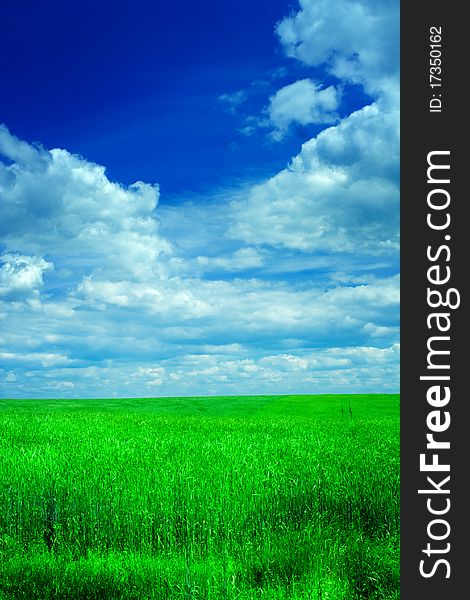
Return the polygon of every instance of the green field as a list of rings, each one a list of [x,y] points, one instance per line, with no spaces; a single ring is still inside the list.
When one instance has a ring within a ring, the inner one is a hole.
[[[97,400],[0,400],[0,598],[33,600],[62,599],[288,599],[339,600],[399,598],[399,395],[325,395]]]

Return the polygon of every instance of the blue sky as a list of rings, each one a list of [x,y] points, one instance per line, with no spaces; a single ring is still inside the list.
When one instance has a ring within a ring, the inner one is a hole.
[[[77,397],[398,391],[399,367],[399,57],[398,2],[385,0],[330,1],[186,2],[83,2],[74,10],[67,2],[47,1],[12,3],[5,8],[0,54],[3,93],[0,103],[0,394],[4,397]]]

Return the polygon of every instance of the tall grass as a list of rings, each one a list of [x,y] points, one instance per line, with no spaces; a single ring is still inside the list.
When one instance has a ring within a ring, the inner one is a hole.
[[[0,598],[59,599],[96,598],[124,599],[211,598],[236,599],[261,598],[302,598],[342,600],[398,598],[399,484],[399,443],[397,409],[391,410],[392,400],[384,397],[382,416],[375,399],[358,401],[357,411],[352,397],[353,418],[332,398],[307,402],[302,415],[284,399],[263,400],[262,409],[238,418],[236,409],[222,415],[216,410],[196,416],[185,410],[168,412],[153,404],[151,411],[96,403],[73,407],[58,403],[46,410],[6,403],[2,406],[0,447]]]

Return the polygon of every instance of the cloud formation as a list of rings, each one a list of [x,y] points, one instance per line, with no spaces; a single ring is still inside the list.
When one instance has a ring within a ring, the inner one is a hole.
[[[40,258],[25,256],[17,254],[6,254],[0,257],[0,297],[11,300],[28,298],[38,296],[43,285],[43,273],[53,268],[52,264]]]
[[[397,109],[383,110],[381,103],[377,102],[354,113],[334,127],[329,128],[304,144],[300,153],[293,159],[288,167],[269,180],[254,187],[242,198],[232,203],[232,236],[251,244],[265,244],[306,251],[325,251],[376,254],[398,249],[399,215],[399,117]]]
[[[106,271],[111,278],[114,271],[120,280],[125,272],[127,280],[142,280],[158,273],[157,259],[162,253],[171,252],[171,244],[158,235],[158,224],[154,212],[158,202],[158,187],[139,182],[127,187],[111,181],[106,177],[105,168],[61,149],[46,150],[17,139],[4,126],[0,126],[0,154],[6,159],[0,162],[0,187],[2,198],[0,209],[0,233],[4,244],[9,252],[20,252],[36,261],[46,257],[51,265],[59,256],[63,268],[70,266],[70,271],[77,275],[75,264],[78,256],[86,257],[85,271]]]
[[[307,78],[299,80],[280,89],[271,97],[267,108],[268,120],[267,125],[273,127],[271,138],[278,141],[282,139],[287,132],[291,124],[298,124],[303,125],[332,123],[338,119],[337,109],[339,102],[339,95],[337,89],[333,86],[323,88],[319,83]]]
[[[367,93],[375,97],[375,102],[351,114],[304,143],[300,152],[286,168],[267,181],[255,186],[241,198],[233,202],[231,235],[249,244],[264,244],[307,252],[362,253],[376,255],[397,251],[399,242],[399,54],[398,49],[399,5],[396,1],[357,0],[334,3],[324,0],[300,0],[300,11],[282,20],[277,26],[277,33],[286,53],[307,65],[324,68],[338,79],[341,85],[360,84]],[[296,103],[295,111],[280,111],[275,131],[281,137],[292,120],[307,119],[309,101],[305,88],[314,85],[305,78],[278,91],[271,103],[286,96]],[[330,107],[332,111],[337,107],[334,101]]]
[[[341,2],[332,2],[328,0],[299,0],[300,10],[294,14],[280,21],[276,28],[277,33],[287,55],[297,59],[310,66],[324,65],[330,73],[339,79],[364,86],[367,92],[373,95],[380,95],[390,87],[398,88],[399,56],[399,3],[395,0],[345,0]]]
[[[301,0],[299,11],[278,23],[277,33],[286,54],[317,70],[310,76],[281,87],[264,102],[271,137],[281,141],[292,126],[314,124],[326,126],[316,137],[306,141],[288,165],[270,179],[172,206],[159,206],[159,186],[138,182],[128,187],[109,180],[104,167],[62,149],[50,149],[18,139],[0,125],[0,233],[2,237],[0,271],[0,395],[5,396],[116,396],[391,391],[398,390],[399,314],[398,239],[399,130],[397,2],[367,0],[332,3],[325,0]],[[350,84],[362,85],[373,101],[340,120],[339,90]],[[243,91],[219,97],[232,112],[246,99]],[[318,76],[322,69],[329,73],[329,85],[320,83]]]

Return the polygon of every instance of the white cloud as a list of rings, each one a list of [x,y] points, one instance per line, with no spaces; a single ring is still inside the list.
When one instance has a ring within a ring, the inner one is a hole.
[[[341,82],[325,89],[314,79],[304,79],[282,88],[272,96],[267,112],[273,136],[282,137],[291,125],[334,122],[338,105],[337,89],[360,82],[377,100],[306,142],[287,167],[267,181],[159,208],[162,225],[157,221],[158,187],[140,182],[128,187],[108,180],[104,168],[61,149],[49,150],[17,139],[0,126],[0,183],[0,231],[3,241],[0,277],[0,332],[2,379],[24,396],[180,395],[230,393],[301,393],[397,390],[399,279],[395,276],[398,245],[399,117],[398,107],[397,2],[336,2],[302,0],[300,11],[281,22],[277,31],[287,53],[308,65],[324,67]],[[241,92],[219,99],[234,110],[244,101],[245,95]],[[246,125],[260,126],[255,118]]]
[[[238,107],[246,101],[247,97],[247,93],[243,90],[238,90],[235,92],[229,93],[225,93],[219,96],[219,99],[226,107],[229,113],[235,113]]]
[[[35,352],[31,353],[11,352],[0,352],[0,360],[8,362],[16,363],[23,366],[39,364],[44,367],[49,367],[53,366],[70,364],[72,361],[65,355],[48,352]]]
[[[33,165],[38,168],[45,163],[46,157],[40,146],[28,143],[20,140],[9,133],[5,125],[0,124],[0,156],[2,155],[7,157],[18,164],[26,164]],[[4,171],[2,172],[2,177],[0,181],[3,185],[6,180]]]
[[[322,390],[331,390],[347,392],[373,390],[379,380],[382,387],[391,391],[397,391],[394,382],[397,376],[398,366],[399,345],[395,344],[381,349],[375,346],[342,348],[335,347],[306,352],[301,356],[290,354],[261,355],[257,358],[241,359],[228,359],[222,356],[204,355],[189,357],[182,361],[175,359],[166,362],[166,371],[168,375],[163,377],[163,388],[173,382],[186,382],[190,387],[196,386],[201,390],[206,390],[214,386],[222,386],[229,392],[235,388],[241,393],[256,393],[261,383],[270,393],[277,393],[280,384],[285,391],[301,389],[303,393],[315,393],[320,385]]]
[[[197,256],[195,259],[196,266],[201,267],[205,270],[223,270],[235,272],[261,267],[264,263],[264,256],[259,250],[253,247],[242,247],[235,251],[229,255],[225,255],[213,257],[203,256]]]
[[[399,2],[395,0],[346,0],[339,2],[328,0],[299,0],[300,10],[294,14],[282,20],[277,27],[277,32],[287,55],[298,59],[310,66],[326,65],[330,72],[338,78],[363,85],[368,92],[375,95],[382,93],[389,85],[391,80],[395,80],[395,85],[398,90],[399,46]]]
[[[306,370],[309,366],[309,362],[308,358],[285,354],[281,354],[279,355],[263,357],[260,361],[260,365],[278,369],[282,371],[291,371]]]
[[[74,382],[68,381],[58,381],[52,385],[52,388],[57,390],[60,391],[73,389],[75,386]]]
[[[6,254],[0,257],[0,297],[6,298],[12,300],[25,298],[38,295],[40,288],[43,287],[43,274],[47,271],[53,268],[52,263],[46,261],[41,258],[14,254]]]
[[[72,264],[72,271],[79,272],[76,267],[80,259],[85,272],[106,271],[109,277],[122,278],[124,273],[129,280],[144,280],[158,275],[158,257],[164,253],[171,253],[171,245],[159,235],[155,212],[159,195],[157,187],[139,182],[127,187],[110,181],[106,176],[104,168],[61,149],[47,150],[27,144],[9,133],[5,126],[0,126],[0,151],[11,163],[0,161],[0,190],[3,198],[0,207],[0,233],[9,252],[51,258],[59,255],[62,269]]]
[[[264,282],[258,279],[243,279],[210,281],[172,278],[156,289],[140,284],[129,286],[126,282],[118,283],[86,279],[86,286],[81,286],[82,296],[75,300],[83,328],[94,320],[88,318],[88,310],[94,310],[104,313],[98,317],[103,324],[125,318],[127,330],[132,329],[132,334],[149,340],[147,352],[152,352],[157,340],[164,340],[166,344],[178,344],[189,338],[217,353],[217,347],[222,342],[232,348],[238,348],[241,340],[250,343],[277,338],[294,337],[313,340],[338,339],[367,341],[373,338],[384,344],[396,338],[397,312],[399,301],[399,282],[397,276],[365,284],[326,289],[310,286],[306,289],[279,282]],[[128,349],[124,346],[119,350],[125,355]],[[113,335],[108,326],[108,338]],[[118,328],[116,335],[123,335]]]
[[[398,181],[399,159],[399,110],[382,110],[382,103],[378,102],[354,113],[334,127],[329,128],[304,144],[301,151],[285,169],[266,182],[253,187],[243,198],[232,202],[232,236],[249,244],[265,244],[304,251],[357,252],[376,254],[398,249],[399,217],[399,194]]]
[[[323,89],[320,83],[307,79],[302,79],[281,88],[272,96],[266,110],[269,118],[268,125],[274,128],[271,134],[272,139],[279,140],[283,138],[292,123],[296,123],[302,125],[332,123],[338,119],[337,111],[338,105],[338,92],[333,85]]]
[[[325,289],[285,282],[254,279],[236,279],[232,281],[171,278],[159,284],[158,289],[142,283],[85,280],[87,286],[64,298],[47,299],[41,304],[20,306],[16,303],[0,303],[0,309],[4,316],[0,344],[11,351],[0,353],[0,362],[23,371],[43,367],[48,378],[59,368],[65,370],[71,364],[76,378],[94,365],[98,368],[96,386],[106,388],[102,369],[151,368],[156,355],[165,361],[184,365],[178,370],[167,369],[181,378],[168,380],[161,372],[139,371],[146,382],[167,384],[166,393],[178,393],[179,384],[170,389],[170,381],[184,383],[186,371],[203,394],[203,380],[209,373],[202,370],[216,366],[222,361],[228,363],[219,374],[226,377],[228,365],[252,358],[264,350],[264,356],[273,356],[273,349],[279,353],[282,367],[276,366],[276,373],[304,365],[305,348],[309,346],[350,345],[380,346],[392,343],[397,339],[399,284],[397,277],[373,280],[368,283]],[[240,371],[243,379],[261,368],[262,364],[248,362]],[[35,376],[28,381],[48,395]],[[87,384],[74,379],[75,391],[85,389]],[[267,378],[273,367],[264,364],[263,376]],[[72,380],[70,373],[64,371],[59,380]],[[293,348],[288,353],[278,350],[284,346]]]
[[[335,3],[328,0],[300,0],[300,11],[284,19],[277,25],[277,32],[286,54],[310,66],[323,67],[344,84],[362,84],[367,92],[376,97],[376,101],[344,118],[338,125],[326,129],[303,145],[301,151],[286,168],[266,182],[256,185],[241,198],[232,203],[232,236],[249,244],[267,244],[281,248],[312,252],[360,253],[376,255],[398,251],[399,213],[399,4],[396,0],[354,0]],[[312,105],[329,88],[320,92],[308,78],[281,89],[273,96],[269,109],[270,123],[275,127],[273,135],[282,137],[291,122],[313,122]],[[332,117],[338,100],[331,90],[329,107]]]
[[[136,372],[133,373],[129,376],[134,380],[141,380],[146,387],[151,387],[160,386],[163,384],[165,375],[165,369],[161,367],[139,367]]]

